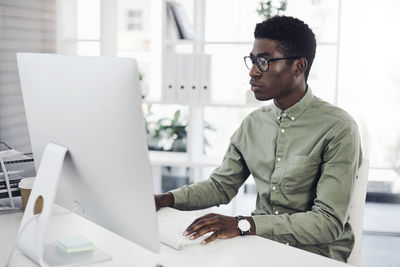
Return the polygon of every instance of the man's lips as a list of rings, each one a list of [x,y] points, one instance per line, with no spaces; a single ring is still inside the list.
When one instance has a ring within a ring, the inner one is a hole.
[[[255,92],[256,91],[260,90],[262,87],[261,85],[256,83],[250,82],[251,88],[251,90]]]

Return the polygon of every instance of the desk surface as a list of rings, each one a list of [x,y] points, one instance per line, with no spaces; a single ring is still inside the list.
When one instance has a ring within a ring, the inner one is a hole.
[[[197,245],[185,247],[180,252],[163,245],[159,254],[151,252],[75,214],[64,216],[52,216],[46,239],[53,241],[60,234],[81,234],[94,241],[97,246],[110,253],[114,258],[110,261],[86,266],[150,266],[154,267],[158,264],[165,266],[282,266],[302,266],[307,267],[314,266],[337,267],[349,265],[266,239],[255,236],[238,237],[225,240],[218,240],[206,245]],[[5,263],[8,253],[15,239],[23,213],[0,214],[0,265]],[[38,266],[16,249],[10,266],[24,267],[29,266]],[[251,255],[264,255],[256,257]]]

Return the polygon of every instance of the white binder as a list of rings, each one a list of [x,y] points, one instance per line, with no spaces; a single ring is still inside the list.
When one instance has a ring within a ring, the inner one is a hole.
[[[201,67],[200,74],[200,100],[202,104],[206,104],[210,102],[211,96],[211,55],[207,54],[205,54],[201,56],[201,60],[200,69]]]
[[[189,81],[189,100],[190,104],[197,105],[201,104],[200,99],[200,74],[199,74],[201,67],[200,69],[199,65],[201,62],[201,55],[199,54],[189,54],[189,66],[190,66],[188,79]]]
[[[165,69],[164,76],[165,74],[162,95],[163,101],[167,102],[168,103],[174,103],[176,100],[176,83],[175,58],[175,54],[171,53],[167,53],[165,57]]]
[[[163,85],[162,95],[163,101],[170,103],[187,104],[189,103],[194,105],[207,104],[210,102],[211,96],[211,55],[207,54],[189,54],[167,53],[165,57],[165,69],[164,71],[165,75]]]
[[[176,102],[180,104],[187,104],[188,100],[189,100],[188,91],[189,84],[190,84],[188,79],[190,66],[189,65],[189,59],[188,61],[189,56],[186,54],[176,54],[176,78],[177,76],[176,82],[177,86],[176,87]]]

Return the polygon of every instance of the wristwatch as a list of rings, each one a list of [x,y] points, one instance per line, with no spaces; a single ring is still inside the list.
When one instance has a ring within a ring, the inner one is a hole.
[[[242,236],[247,235],[251,232],[250,231],[251,226],[249,221],[244,217],[239,215],[239,216],[234,217],[236,218],[238,222],[237,227],[238,227],[240,231],[240,235]]]

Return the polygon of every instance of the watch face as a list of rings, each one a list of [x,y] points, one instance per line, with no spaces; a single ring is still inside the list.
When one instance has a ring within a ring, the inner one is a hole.
[[[249,221],[245,220],[247,219],[243,219],[239,221],[238,224],[238,228],[243,232],[249,231],[250,229],[250,225]]]

